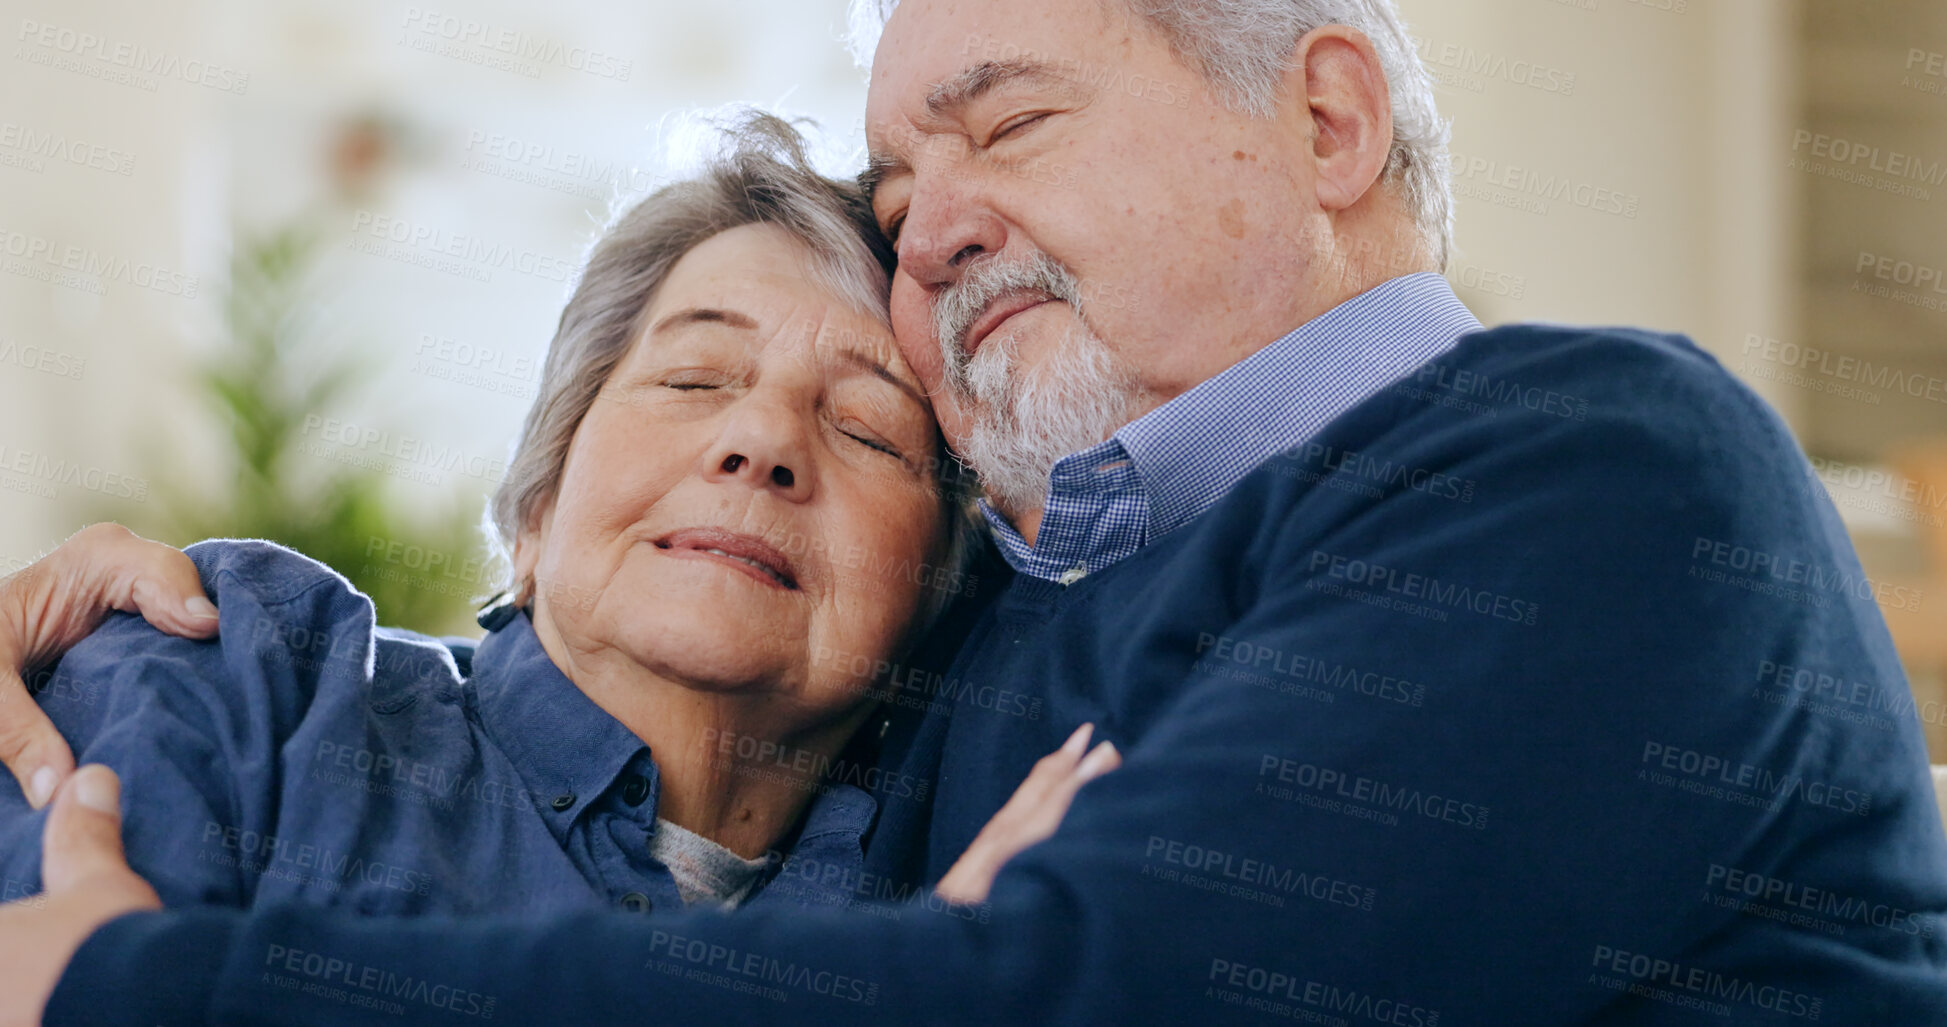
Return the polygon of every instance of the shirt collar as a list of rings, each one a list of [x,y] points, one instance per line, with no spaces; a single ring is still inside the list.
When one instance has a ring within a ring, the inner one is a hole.
[[[633,732],[592,700],[556,667],[539,641],[527,613],[521,613],[500,630],[490,633],[478,646],[469,683],[483,729],[513,765],[531,795],[537,810],[560,839],[583,809],[597,800],[647,747]]]
[[[1117,431],[1110,439],[1056,463],[1041,531],[1032,548],[999,513],[983,502],[982,508],[1006,559],[1017,571],[1051,578],[1049,563],[1097,569],[1186,524],[1210,508],[1255,467],[1278,452],[1304,442],[1341,415],[1449,349],[1464,335],[1483,328],[1441,275],[1425,271],[1393,279],[1335,307]],[[1128,516],[1130,530],[1116,531],[1074,515],[1086,492],[1118,487],[1129,494],[1099,502],[1103,516]],[[1060,533],[1073,524],[1089,531],[1096,545],[1048,535],[1051,525]],[[1133,473],[1100,472],[1126,459]],[[1055,562],[1036,558],[1044,548],[1062,554]]]
[[[512,764],[530,794],[536,809],[560,841],[583,809],[600,798],[625,773],[640,774],[651,791],[643,810],[653,816],[660,792],[657,769],[647,746],[625,725],[594,702],[556,667],[540,642],[525,611],[478,643],[469,684],[483,729]],[[846,782],[821,782],[805,811],[800,843],[832,835],[856,848],[877,814],[877,802],[871,794]],[[553,804],[561,796],[573,801],[558,811]]]

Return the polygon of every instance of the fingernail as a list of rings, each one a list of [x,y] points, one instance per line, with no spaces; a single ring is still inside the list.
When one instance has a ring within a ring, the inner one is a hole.
[[[1061,751],[1073,757],[1079,757],[1085,749],[1093,729],[1093,723],[1085,723],[1077,729],[1063,745]]]
[[[184,608],[187,614],[193,619],[216,619],[218,615],[216,606],[209,600],[202,596],[196,596],[185,601]]]
[[[1100,776],[1116,765],[1120,755],[1111,742],[1105,741],[1095,748],[1078,767],[1076,772],[1078,777],[1085,782]]]
[[[57,772],[51,767],[41,767],[32,774],[29,789],[30,804],[37,808],[44,805],[51,796],[57,784]]]
[[[77,775],[75,786],[77,802],[84,806],[109,815],[119,815],[119,780],[112,774],[104,769],[84,768]]]

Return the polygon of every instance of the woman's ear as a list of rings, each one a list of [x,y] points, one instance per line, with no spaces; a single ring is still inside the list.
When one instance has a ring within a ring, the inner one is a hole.
[[[537,504],[540,513],[529,518],[527,524],[516,536],[512,552],[513,590],[513,604],[517,607],[526,607],[536,593],[536,571],[552,520],[553,498],[550,494]]]

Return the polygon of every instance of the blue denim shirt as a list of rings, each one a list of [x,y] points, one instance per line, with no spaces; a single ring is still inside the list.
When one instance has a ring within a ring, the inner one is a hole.
[[[673,876],[649,854],[659,796],[658,767],[644,743],[555,668],[523,615],[478,644],[467,676],[444,644],[424,636],[376,627],[371,602],[325,566],[270,543],[219,540],[189,549],[220,612],[219,639],[202,643],[166,636],[131,615],[116,615],[30,685],[81,761],[105,763],[122,775],[128,858],[168,905],[297,902],[392,914],[682,908]],[[842,884],[862,863],[862,840],[877,811],[873,796],[847,783],[822,782],[785,857],[774,863],[745,905],[845,903]],[[11,778],[0,793],[0,869],[15,892],[39,891],[42,812],[31,812]],[[796,861],[819,872],[793,872]]]

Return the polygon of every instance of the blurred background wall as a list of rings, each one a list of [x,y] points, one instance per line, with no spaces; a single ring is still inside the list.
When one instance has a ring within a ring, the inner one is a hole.
[[[243,530],[291,539],[371,590],[388,620],[432,631],[464,629],[470,602],[496,581],[473,527],[534,388],[539,362],[583,249],[617,197],[639,194],[682,166],[687,111],[749,101],[817,119],[827,170],[849,173],[858,163],[864,84],[838,41],[845,0],[577,3],[179,0],[165,7],[118,0],[6,0],[0,68],[0,573],[18,568],[88,521],[110,517],[172,542]],[[1776,406],[1796,433],[1882,590],[1938,762],[1947,757],[1947,5],[1921,0],[1400,0],[1454,123],[1461,249],[1449,276],[1482,319],[1634,324],[1688,333]]]

